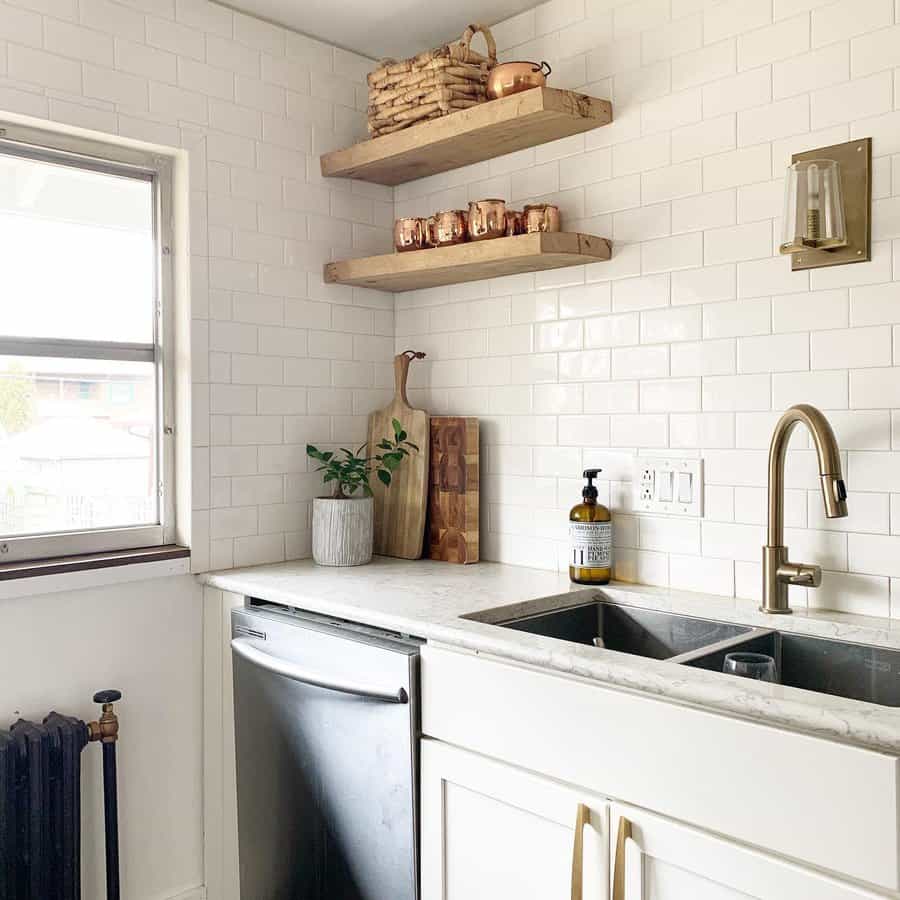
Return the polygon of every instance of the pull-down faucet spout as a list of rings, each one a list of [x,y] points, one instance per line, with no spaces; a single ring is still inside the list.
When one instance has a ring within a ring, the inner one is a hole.
[[[785,456],[790,434],[798,423],[803,423],[810,432],[817,454],[820,483],[827,518],[838,518],[847,516],[846,489],[843,479],[838,445],[831,427],[824,415],[815,407],[803,403],[787,409],[775,426],[769,451],[768,518],[767,544],[763,548],[763,596],[760,608],[765,613],[791,613],[788,601],[788,585],[793,584],[818,587],[821,582],[821,570],[818,566],[788,562],[788,549],[784,544],[784,480]]]

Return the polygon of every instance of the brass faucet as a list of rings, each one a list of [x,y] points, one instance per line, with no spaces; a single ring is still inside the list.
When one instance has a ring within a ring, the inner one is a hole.
[[[815,406],[800,403],[788,409],[781,417],[775,427],[769,451],[768,494],[768,526],[767,543],[763,548],[763,594],[760,609],[764,613],[779,614],[792,613],[788,601],[788,586],[792,584],[818,588],[822,575],[820,566],[788,561],[788,549],[784,544],[784,478],[785,456],[790,435],[796,425],[801,422],[806,426],[812,437],[817,455],[825,512],[828,518],[847,517],[846,489],[843,479],[838,445],[831,426],[823,414]]]

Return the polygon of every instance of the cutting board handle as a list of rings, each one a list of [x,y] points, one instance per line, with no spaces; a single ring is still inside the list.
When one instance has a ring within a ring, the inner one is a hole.
[[[409,364],[414,359],[424,359],[426,355],[425,352],[409,350],[406,350],[396,356],[394,360],[395,382],[395,396],[405,404],[409,405],[407,394],[407,383]]]

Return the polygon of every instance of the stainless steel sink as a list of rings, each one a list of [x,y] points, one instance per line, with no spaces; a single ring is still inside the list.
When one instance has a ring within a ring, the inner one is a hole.
[[[900,651],[867,645],[809,636],[621,605],[605,601],[592,601],[576,606],[503,620],[493,615],[490,620],[498,626],[558,639],[714,671],[721,672],[725,655],[736,651],[764,653],[775,658],[780,684],[816,692],[893,707],[900,707]]]
[[[671,659],[702,648],[752,632],[750,627],[597,601],[582,605],[495,623],[504,627],[582,644],[601,646],[608,649],[656,659]]]
[[[712,648],[683,661],[687,665],[721,672],[725,653],[735,649],[766,654],[775,658],[780,684],[821,693],[893,707],[900,707],[900,651],[853,643],[783,632],[757,631],[734,647]]]

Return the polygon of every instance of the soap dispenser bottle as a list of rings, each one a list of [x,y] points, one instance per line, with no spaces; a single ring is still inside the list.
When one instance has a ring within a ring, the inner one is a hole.
[[[610,511],[597,502],[598,490],[592,483],[602,469],[587,469],[582,473],[587,483],[582,492],[583,501],[572,508],[569,516],[570,524],[570,551],[569,574],[572,581],[579,584],[598,585],[608,584],[611,578],[612,550],[612,527]]]

